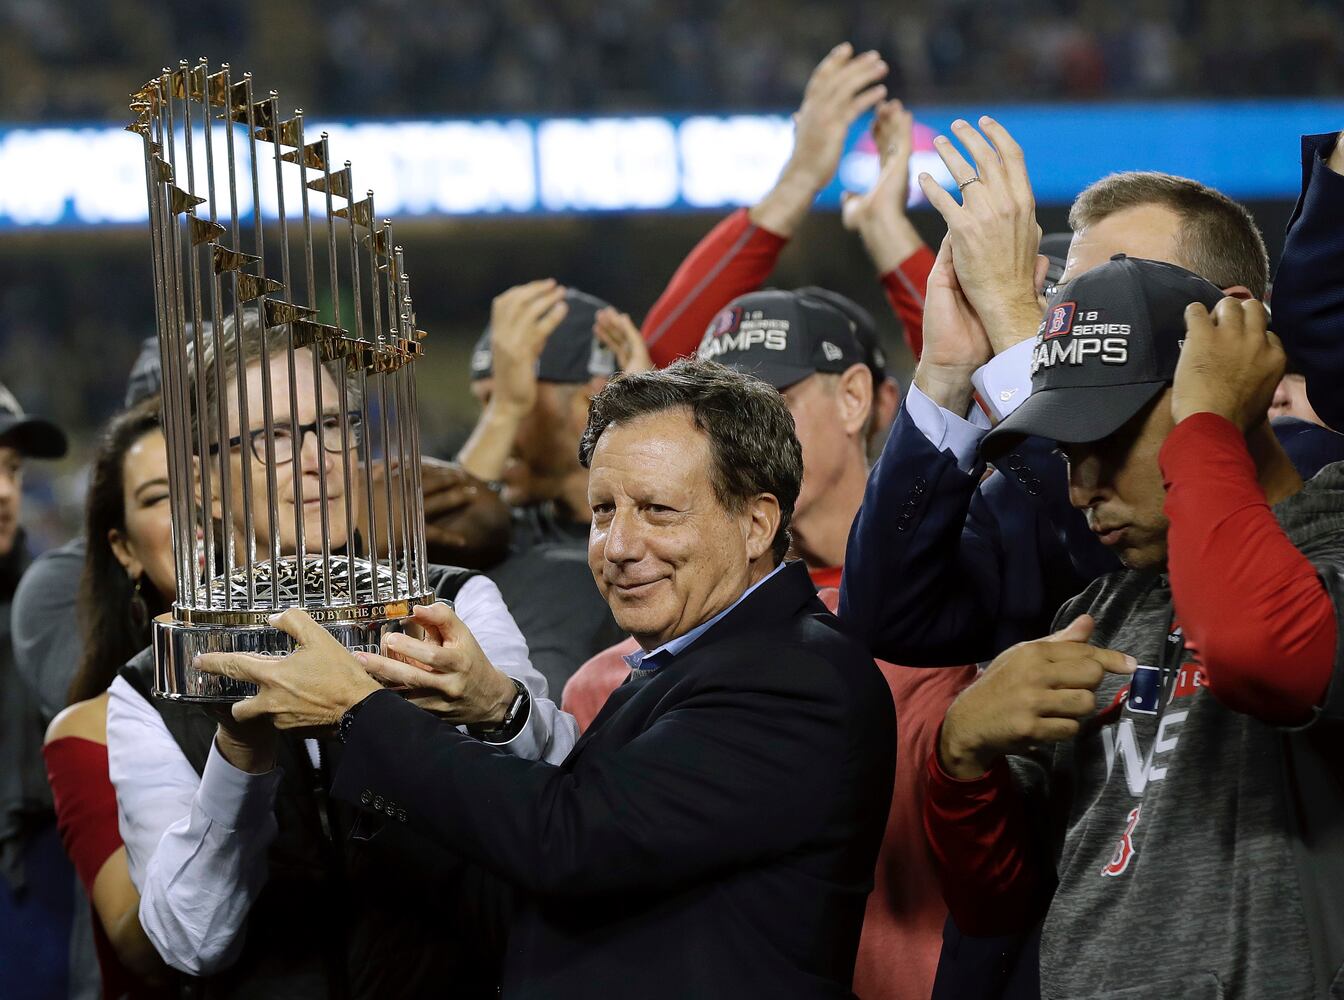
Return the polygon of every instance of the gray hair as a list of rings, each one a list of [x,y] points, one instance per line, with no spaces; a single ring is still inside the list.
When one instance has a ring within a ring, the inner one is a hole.
[[[740,513],[751,499],[763,493],[776,497],[782,517],[771,547],[776,565],[783,559],[790,543],[789,527],[801,486],[803,470],[801,449],[791,414],[781,394],[766,382],[712,361],[684,358],[661,370],[617,375],[591,402],[587,426],[579,446],[580,463],[588,469],[599,438],[610,425],[675,408],[686,407],[695,426],[708,437],[713,465],[709,477],[717,499],[729,512]]]
[[[212,416],[218,413],[218,400],[230,384],[240,382],[246,369],[254,364],[287,352],[291,342],[291,331],[288,323],[269,328],[264,331],[257,310],[243,309],[241,331],[233,315],[226,316],[220,326],[218,342],[223,371],[223,386],[218,381],[215,364],[216,340],[210,323],[203,324],[201,340],[206,412]],[[348,405],[358,408],[362,398],[357,381],[348,374],[343,360],[337,359],[322,366],[338,385],[345,380]],[[193,438],[196,434],[195,357],[195,339],[189,324],[186,332],[187,350],[187,391],[191,413]],[[288,401],[288,383],[273,385],[273,399]],[[249,409],[255,415],[262,413],[262,401],[258,399],[249,401]],[[295,373],[300,375],[311,366],[304,366]],[[209,419],[206,427],[214,428],[215,420]]]

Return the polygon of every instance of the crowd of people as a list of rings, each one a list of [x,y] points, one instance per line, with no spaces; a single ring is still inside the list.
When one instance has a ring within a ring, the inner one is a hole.
[[[585,997],[1332,997],[1344,981],[1344,846],[1335,829],[1344,798],[1344,684],[1339,625],[1344,586],[1344,354],[1343,132],[1302,137],[1303,191],[1276,269],[1248,210],[1198,181],[1150,171],[1098,177],[1072,204],[1070,234],[1041,234],[1023,152],[997,120],[958,121],[935,145],[959,192],[918,177],[947,234],[927,247],[906,216],[913,118],[887,91],[893,63],[842,43],[814,67],[802,91],[793,154],[770,193],[707,232],[639,325],[617,305],[544,277],[502,291],[470,360],[479,421],[453,461],[424,456],[426,533],[435,596],[376,652],[348,650],[300,608],[272,620],[295,644],[287,657],[205,654],[199,669],[258,685],[258,694],[221,711],[154,698],[149,626],[177,593],[160,379],[151,340],[96,448],[83,535],[28,562],[18,492],[24,462],[61,456],[66,435],[0,396],[0,996]],[[843,205],[919,366],[905,387],[890,373],[872,314],[826,287],[770,288],[778,258],[837,169],[846,131],[870,111],[882,168],[875,187]],[[339,460],[343,367],[313,361],[273,417],[301,428],[300,448],[269,470],[284,501]],[[222,365],[201,359],[215,399],[287,367],[288,344],[246,314],[220,331]],[[365,513],[355,498],[301,515],[336,551],[359,553]],[[268,452],[232,413],[227,462],[262,477]],[[258,530],[241,500],[216,515],[220,536]],[[292,554],[296,530],[282,517],[275,547]]]
[[[639,0],[504,0],[486,5],[458,2],[425,7],[402,0],[229,4],[208,2],[182,9],[134,2],[106,4],[4,0],[0,11],[0,86],[10,118],[121,119],[126,79],[138,79],[167,52],[230,54],[238,66],[273,64],[280,92],[301,98],[320,86],[324,105],[355,115],[481,114],[789,106],[809,74],[817,52],[838,36],[888,53],[894,83],[908,99],[926,103],[994,95],[1013,100],[1334,94],[1341,83],[1344,19],[1337,4],[1316,0],[1148,0],[1124,7],[1088,0],[1014,0],[989,4],[966,0],[939,0],[912,6],[880,7],[854,2],[697,2],[662,4]]]

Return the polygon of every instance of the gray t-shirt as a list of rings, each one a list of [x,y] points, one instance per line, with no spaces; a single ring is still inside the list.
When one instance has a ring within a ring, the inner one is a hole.
[[[1136,710],[1124,696],[1131,679],[1108,673],[1097,693],[1100,712],[1079,738],[1035,757],[1010,757],[1015,776],[1031,796],[1045,796],[1049,843],[1055,846],[1059,884],[1045,921],[1041,946],[1041,985],[1044,998],[1240,998],[1344,996],[1343,942],[1331,939],[1344,916],[1344,840],[1337,831],[1344,818],[1344,786],[1327,780],[1334,792],[1300,800],[1306,772],[1339,774],[1344,755],[1340,662],[1324,709],[1308,727],[1291,732],[1228,708],[1212,696],[1190,654],[1173,646],[1172,661],[1181,664],[1165,706],[1157,711]],[[1056,627],[1087,611],[1098,621],[1091,644],[1132,654],[1142,667],[1161,667],[1172,621],[1171,591],[1158,572],[1122,571],[1100,579],[1061,610]],[[1344,606],[1335,576],[1344,565],[1344,465],[1329,466],[1302,491],[1274,509],[1290,539],[1317,567],[1339,606]],[[1315,859],[1303,864],[1304,832],[1325,817],[1328,837]]]

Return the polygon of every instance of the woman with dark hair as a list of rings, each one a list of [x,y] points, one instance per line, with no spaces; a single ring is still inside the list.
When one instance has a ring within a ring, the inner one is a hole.
[[[115,793],[107,772],[107,689],[120,667],[150,643],[150,621],[169,607],[175,589],[165,443],[160,427],[158,398],[147,400],[114,418],[106,429],[94,462],[86,507],[87,554],[79,592],[78,618],[83,630],[84,653],[69,693],[70,704],[48,727],[44,752],[62,839],[93,905],[95,937],[105,998],[156,996],[152,981],[164,967],[137,918],[140,896],[132,882],[119,830]]]

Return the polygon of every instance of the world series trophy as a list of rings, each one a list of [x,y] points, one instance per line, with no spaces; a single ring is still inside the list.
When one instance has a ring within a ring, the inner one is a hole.
[[[196,671],[193,657],[208,652],[287,653],[295,642],[267,621],[280,611],[299,606],[351,650],[374,650],[420,604],[434,600],[427,572],[414,363],[422,353],[401,246],[395,245],[390,220],[376,221],[372,190],[356,199],[350,161],[333,168],[327,133],[307,142],[302,109],[283,119],[275,91],[259,96],[249,73],[234,81],[228,63],[213,71],[203,59],[164,70],[131,97],[132,130],[143,139],[177,586],[174,607],[154,621],[155,695],[176,701],[230,703],[253,695],[255,685]],[[316,498],[299,465],[310,433],[330,455],[318,452]],[[299,424],[300,387],[311,386],[318,422]],[[260,327],[260,358],[245,357],[239,330]],[[338,407],[324,406],[324,370],[337,385]],[[315,498],[321,513],[320,538],[304,520]],[[279,522],[293,490],[293,535]],[[277,470],[290,461],[290,487],[277,484]],[[274,207],[275,223],[263,224],[263,206]],[[259,385],[248,365],[261,368]]]

